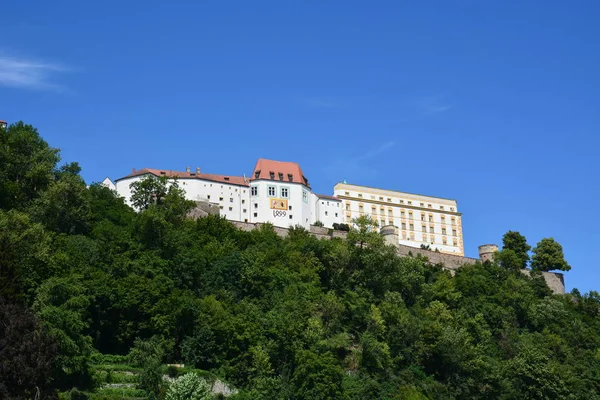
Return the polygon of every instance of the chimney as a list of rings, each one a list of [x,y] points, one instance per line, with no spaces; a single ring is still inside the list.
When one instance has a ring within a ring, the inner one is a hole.
[[[196,167],[196,173],[199,174],[201,173],[201,171],[200,167]]]
[[[185,170],[188,174],[189,173],[191,172],[191,168],[188,166],[186,166]]]

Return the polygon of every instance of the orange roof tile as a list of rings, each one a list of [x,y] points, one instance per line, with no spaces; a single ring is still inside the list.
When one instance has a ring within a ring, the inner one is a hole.
[[[262,180],[260,179],[289,182],[302,184],[310,188],[308,181],[304,175],[298,163],[277,161],[259,158],[257,162],[250,180]]]
[[[211,174],[165,170],[143,168],[132,173],[122,178],[117,179],[116,181],[137,176],[151,174],[158,177],[165,176],[170,178],[189,179],[195,179],[206,180],[242,186],[248,186],[247,180],[240,176],[235,176]]]

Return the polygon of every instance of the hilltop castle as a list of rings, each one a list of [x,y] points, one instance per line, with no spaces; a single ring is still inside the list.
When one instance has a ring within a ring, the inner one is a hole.
[[[398,244],[419,248],[423,245],[446,254],[464,255],[461,214],[458,210],[456,200],[447,199],[343,183],[336,184],[333,189],[333,196],[313,193],[309,181],[297,163],[258,159],[251,176],[233,176],[201,173],[198,167],[193,173],[189,167],[184,171],[177,171],[145,168],[118,179],[114,183],[108,178],[102,183],[114,190],[130,204],[131,184],[148,176],[163,177],[177,179],[187,198],[204,205],[207,209],[218,210],[219,214],[232,221],[252,223],[270,223],[277,227],[302,226],[308,229],[318,221],[328,228],[343,224],[352,225],[353,218],[367,214],[381,226],[392,225],[399,229]]]

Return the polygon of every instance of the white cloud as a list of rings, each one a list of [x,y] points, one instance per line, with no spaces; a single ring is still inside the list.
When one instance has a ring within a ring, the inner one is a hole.
[[[440,94],[432,96],[423,97],[416,100],[416,105],[421,111],[424,115],[429,115],[441,113],[451,109],[455,106],[449,103],[446,99],[447,96],[444,94]]]
[[[363,154],[363,155],[359,156],[354,159],[355,161],[359,161],[374,157],[384,152],[395,145],[395,142],[391,141],[393,142],[388,142],[382,145],[375,149],[370,150]]]
[[[50,80],[57,74],[69,71],[68,69],[58,64],[45,63],[33,60],[21,59],[13,58],[0,55],[0,85],[12,87],[44,90],[52,89],[57,91],[63,88],[59,85],[54,83]]]

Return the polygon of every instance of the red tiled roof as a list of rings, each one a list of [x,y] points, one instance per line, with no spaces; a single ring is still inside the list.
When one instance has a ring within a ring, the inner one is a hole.
[[[342,201],[338,197],[326,195],[316,194],[316,196],[320,199],[324,199],[336,201]]]
[[[164,176],[171,178],[188,179],[198,179],[224,183],[242,186],[248,186],[247,180],[240,176],[234,176],[211,174],[165,170],[143,168],[115,181],[117,181],[128,178],[149,174],[159,177]]]
[[[302,184],[310,188],[310,186],[299,165],[294,162],[286,162],[270,160],[260,158],[257,162],[250,180],[256,180],[261,179],[297,183]]]

